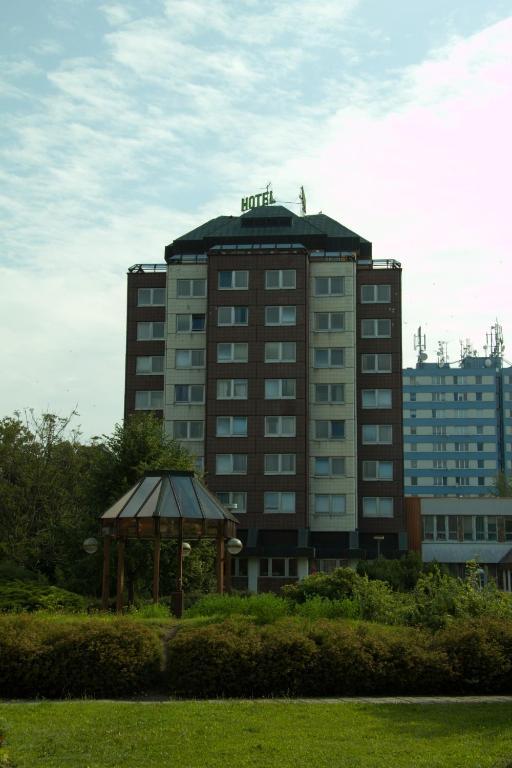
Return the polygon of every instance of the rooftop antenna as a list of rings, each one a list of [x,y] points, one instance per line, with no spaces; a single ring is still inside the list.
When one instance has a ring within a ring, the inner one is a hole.
[[[439,340],[438,345],[437,356],[438,360],[437,364],[439,368],[448,366],[447,342]]]
[[[501,366],[505,348],[502,328],[497,319],[495,323],[490,330],[490,334],[486,334],[486,337],[490,346],[490,356],[496,360]]]
[[[417,334],[414,335],[414,349],[418,351],[417,362],[417,367],[421,367],[423,363],[427,358],[428,356],[426,352],[426,336],[422,332],[421,325],[418,328]]]

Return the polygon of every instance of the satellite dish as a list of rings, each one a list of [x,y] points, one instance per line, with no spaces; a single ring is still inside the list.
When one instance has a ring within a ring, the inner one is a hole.
[[[421,362],[427,360],[428,356],[429,355],[425,352],[421,352],[419,356]]]
[[[486,358],[484,362],[485,367],[487,368],[491,367],[492,363],[491,359],[490,358]]]

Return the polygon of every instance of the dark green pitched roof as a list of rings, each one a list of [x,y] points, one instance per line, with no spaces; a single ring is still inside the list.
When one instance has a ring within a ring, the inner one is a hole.
[[[314,215],[299,216],[281,205],[272,205],[253,209],[239,216],[219,216],[203,224],[178,238],[166,248],[166,257],[183,252],[204,252],[215,245],[256,242],[267,243],[301,243],[310,248],[358,251],[363,243],[366,251],[371,246],[369,242],[330,217],[321,213]]]

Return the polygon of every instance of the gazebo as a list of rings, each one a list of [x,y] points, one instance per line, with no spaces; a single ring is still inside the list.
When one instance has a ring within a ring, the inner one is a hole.
[[[224,592],[225,578],[228,586],[230,578],[230,554],[237,554],[242,548],[241,542],[235,538],[237,521],[233,514],[223,507],[191,471],[162,470],[153,472],[147,472],[141,480],[119,499],[100,518],[104,543],[103,554],[102,606],[105,611],[108,607],[110,574],[109,570],[111,541],[115,540],[117,545],[117,573],[116,610],[122,612],[125,571],[124,558],[127,539],[154,540],[153,571],[153,601],[159,602],[160,563],[161,539],[176,539],[178,543],[178,568],[174,606],[175,613],[180,617],[183,611],[183,555],[187,545],[185,539],[194,540],[203,538],[216,540],[216,564],[217,592]]]

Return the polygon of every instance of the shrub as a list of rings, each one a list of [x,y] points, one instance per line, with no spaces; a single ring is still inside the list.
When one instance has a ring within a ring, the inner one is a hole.
[[[272,593],[262,593],[262,594],[246,596],[212,594],[199,599],[193,606],[186,611],[186,618],[201,616],[216,616],[222,618],[226,618],[237,615],[252,616],[258,624],[270,623],[288,614],[288,605],[286,601]]]
[[[13,611],[11,612],[45,610],[75,612],[82,612],[88,603],[82,596],[59,588],[30,581],[13,580],[0,584],[0,612]]]
[[[296,583],[284,586],[281,591],[284,597],[298,603],[302,603],[311,598],[317,596],[326,598],[332,600],[337,600],[353,596],[354,586],[359,577],[351,568],[338,568],[329,574],[321,573],[313,574]]]
[[[308,619],[311,621],[323,618],[349,618],[353,619],[360,618],[360,613],[359,604],[355,601],[348,598],[337,600],[330,600],[326,598],[318,596],[309,597],[304,603],[297,604],[295,608],[295,614]]]
[[[410,552],[399,559],[388,559],[381,557],[374,560],[363,560],[358,562],[357,569],[357,573],[362,576],[366,576],[373,580],[378,580],[387,582],[395,591],[409,591],[414,588],[423,569],[423,565],[420,555],[414,552]]]
[[[253,695],[262,696],[277,696],[284,695],[291,696],[303,694],[307,688],[306,682],[311,670],[315,665],[315,659],[317,652],[316,645],[312,639],[307,636],[302,626],[292,619],[288,619],[265,627],[261,631],[260,640],[255,649],[255,663],[253,673]]]
[[[159,639],[153,631],[132,621],[121,619],[107,622],[95,619],[71,623],[54,623],[26,615],[6,617],[0,621],[0,696],[7,697],[119,696],[132,695],[155,687],[160,670],[162,654]]]

